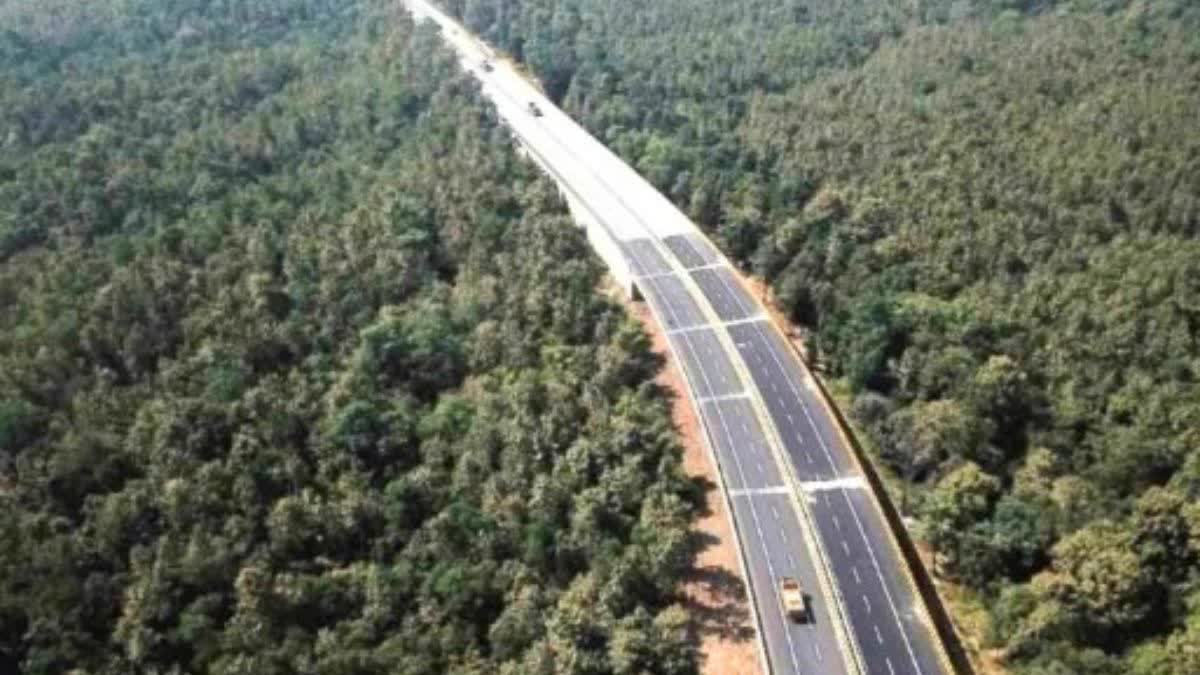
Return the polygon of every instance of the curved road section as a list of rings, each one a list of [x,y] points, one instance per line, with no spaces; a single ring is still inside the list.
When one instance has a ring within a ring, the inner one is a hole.
[[[738,538],[744,575],[750,587],[765,667],[772,673],[847,673],[935,675],[952,672],[893,536],[856,461],[805,368],[723,256],[674,205],[543,96],[504,61],[491,61],[492,52],[425,0],[405,0],[415,18],[434,20],[521,144],[619,248],[635,285],[665,330],[674,358],[681,364],[713,456]],[[807,622],[794,621],[785,614],[778,591],[781,577],[797,578],[806,592]]]

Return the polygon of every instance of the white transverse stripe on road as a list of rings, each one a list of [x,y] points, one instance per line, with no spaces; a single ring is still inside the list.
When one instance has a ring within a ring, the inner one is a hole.
[[[731,497],[777,495],[785,495],[790,492],[786,486],[773,486],[775,487],[733,489],[728,491]]]
[[[655,278],[663,276],[677,276],[676,271],[671,271],[665,272],[647,274],[635,275],[633,279],[637,280]],[[687,268],[687,272],[724,268],[729,268],[725,263],[713,263],[702,267],[694,268]]]
[[[663,272],[637,275],[634,278],[635,281],[651,281],[667,277],[673,277],[678,278],[678,274],[672,270],[667,272]]]
[[[727,401],[742,400],[750,399],[750,395],[746,393],[737,393],[735,394],[731,394],[716,396],[700,397],[698,401],[702,404]]]
[[[851,477],[822,481],[807,481],[799,483],[801,488],[804,492],[815,492],[828,490],[851,489],[866,489],[867,486],[864,478],[860,476]]]
[[[699,325],[667,330],[665,334],[670,335],[713,328],[730,327],[745,324],[763,321],[765,317],[760,314],[746,318],[716,323],[714,324],[707,323]],[[643,277],[652,283],[656,277]]]

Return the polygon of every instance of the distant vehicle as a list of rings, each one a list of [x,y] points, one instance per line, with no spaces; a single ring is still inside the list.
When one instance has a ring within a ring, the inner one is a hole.
[[[797,580],[791,577],[781,577],[780,583],[781,596],[785,612],[790,619],[797,622],[804,622],[808,620],[803,589]]]
[[[494,69],[492,63],[488,60],[484,60],[481,65],[483,71],[488,72],[493,72]]]
[[[535,117],[541,117],[543,113],[534,101],[530,101],[528,105],[528,109],[531,114]]]

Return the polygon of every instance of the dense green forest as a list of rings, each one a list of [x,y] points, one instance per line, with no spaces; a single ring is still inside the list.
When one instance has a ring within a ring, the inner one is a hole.
[[[665,396],[651,381],[660,366],[638,324],[596,290],[602,271],[550,185],[516,155],[473,85],[428,29],[416,30],[394,3],[370,0],[128,0],[40,2],[0,1],[0,594],[0,673],[66,673],[578,674],[695,672],[697,657],[676,587],[692,559],[696,490],[683,475]]]
[[[853,396],[852,413],[886,467],[914,490],[907,506],[936,552],[937,572],[972,587],[991,616],[988,642],[1022,673],[1200,673],[1200,137],[1200,6],[1189,0],[664,0],[642,3],[601,0],[444,0],[469,26],[529,65],[556,99],[709,230],[733,259],[770,282],[782,304],[805,329],[814,359]]]

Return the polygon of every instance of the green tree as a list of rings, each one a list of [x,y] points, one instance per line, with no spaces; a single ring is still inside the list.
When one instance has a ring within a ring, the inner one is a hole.
[[[925,537],[936,550],[935,569],[956,574],[969,565],[967,548],[971,546],[970,539],[978,535],[973,529],[976,524],[988,518],[1001,489],[1001,485],[998,479],[985,473],[974,463],[966,463],[943,477],[923,505],[921,510],[926,527]]]
[[[1104,644],[1109,640],[1119,640],[1151,614],[1153,583],[1131,543],[1130,533],[1111,523],[1100,522],[1084,528],[1062,539],[1052,550],[1051,569],[1034,578],[1034,587],[1043,598],[1061,603],[1069,630],[1078,631],[1075,636],[1084,641]]]
[[[885,457],[911,479],[927,475],[941,467],[949,459],[967,460],[990,459],[990,455],[981,450],[982,436],[979,420],[974,417],[969,409],[954,400],[939,400],[916,404],[897,412],[890,419],[889,447],[885,449]]]
[[[1156,582],[1165,586],[1183,580],[1195,565],[1197,552],[1192,543],[1193,533],[1200,531],[1195,509],[1184,495],[1165,488],[1150,488],[1137,499],[1130,520],[1133,531],[1132,544],[1147,572],[1155,577]]]

